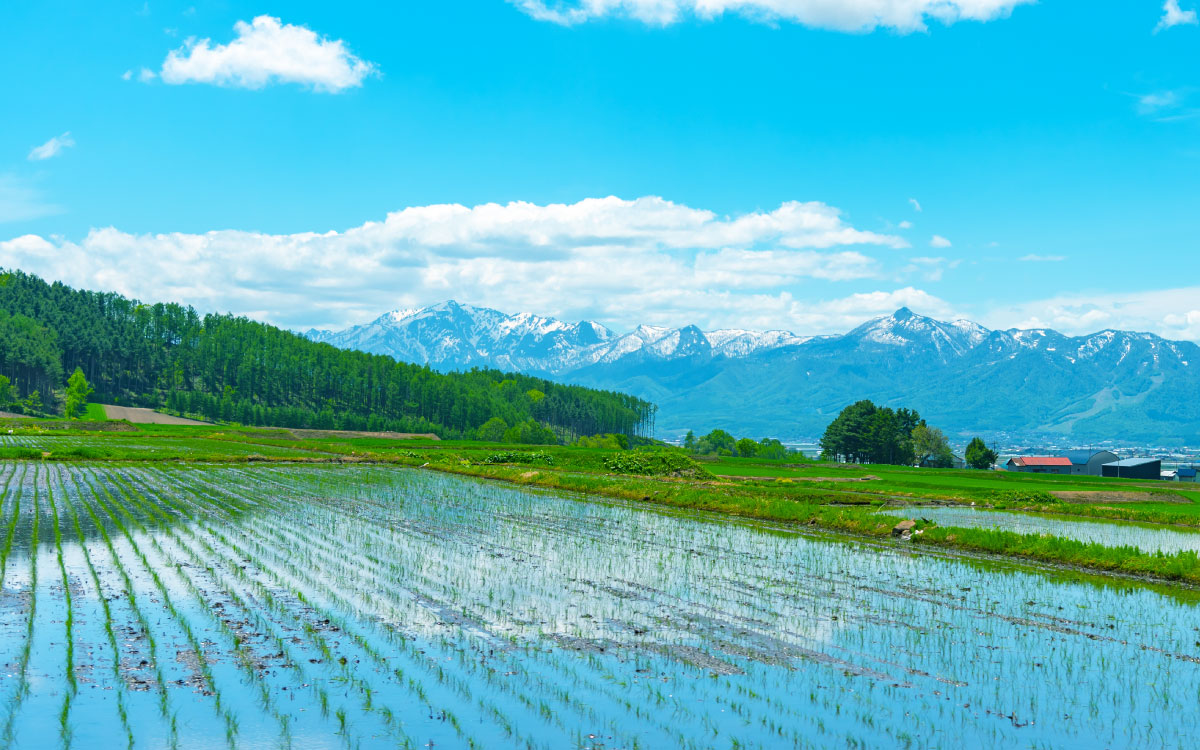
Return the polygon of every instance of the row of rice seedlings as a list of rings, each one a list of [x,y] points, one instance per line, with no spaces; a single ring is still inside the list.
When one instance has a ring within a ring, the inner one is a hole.
[[[203,648],[188,619],[181,613],[159,571],[166,572],[167,568],[153,565],[136,541],[127,524],[131,523],[144,532],[148,531],[139,519],[127,510],[92,470],[84,475],[93,491],[90,495],[106,514],[107,518],[121,531],[132,551],[152,580],[164,607],[183,634],[194,659],[213,699],[212,709],[225,726],[226,738],[231,747],[236,746],[239,723],[234,708],[223,700],[221,689],[214,677]],[[148,535],[151,545],[156,542],[154,535]]]
[[[65,503],[69,513],[91,582],[104,616],[104,630],[111,657],[111,672],[116,698],[118,717],[125,735],[126,746],[128,750],[133,750],[136,742],[131,724],[127,704],[128,687],[121,675],[121,650],[116,635],[114,614],[93,560],[91,550],[81,522],[78,507],[78,497],[79,484],[76,480],[76,498]]]
[[[0,435],[0,445],[18,447],[28,447],[43,450],[49,450],[80,446],[85,444],[85,439],[75,436],[11,435]]]
[[[97,511],[98,498],[86,475],[80,472],[75,474],[77,481],[81,481],[90,492],[78,494],[80,504],[92,520],[102,539],[110,561],[123,584],[125,601],[137,622],[141,634],[149,646],[149,665],[155,676],[154,685],[160,717],[168,728],[168,739],[170,748],[178,748],[178,722],[176,712],[172,710],[167,690],[167,680],[156,635],[156,628],[151,625],[137,594],[137,588],[108,530],[109,525],[118,530],[132,546],[132,539],[120,521],[112,516],[101,506],[101,511]]]
[[[3,541],[0,545],[0,595],[3,595],[9,557],[11,553],[16,530],[20,516],[20,502],[21,490],[29,466],[26,462],[19,464],[21,477],[17,480],[15,489],[10,490],[10,485],[17,471],[17,463],[9,464],[9,470],[4,479],[3,497],[0,501],[0,507],[4,508],[7,520],[3,524]]]
[[[33,640],[37,614],[38,558],[40,511],[40,500],[39,483],[41,467],[35,466],[33,477],[32,515],[29,560],[29,576],[27,625],[22,649],[18,658],[17,671],[18,678],[17,685],[8,702],[6,719],[3,728],[0,732],[1,745],[6,748],[13,746],[16,719],[22,704],[30,692],[29,664],[32,654]]]
[[[59,715],[59,725],[60,737],[64,747],[70,747],[72,739],[70,716],[72,703],[78,691],[75,658],[75,645],[76,639],[74,626],[75,622],[70,579],[68,575],[63,552],[63,542],[58,507],[53,491],[54,483],[48,475],[46,486],[47,502],[52,512],[53,530],[57,564],[58,564],[66,610],[66,616],[64,621],[65,637],[65,673],[67,685]]]
[[[303,660],[292,655],[283,633],[275,631],[270,622],[263,617],[255,603],[249,603],[222,579],[214,568],[214,562],[245,576],[241,567],[214,553],[204,557],[182,542],[175,526],[168,525],[164,527],[164,535],[173,540],[179,550],[190,556],[194,564],[207,571],[224,595],[249,619],[253,619],[260,630],[274,631],[270,639],[284,657],[284,662],[300,673],[301,682],[306,676],[300,666]],[[276,707],[268,685],[255,668],[254,656],[240,634],[232,629],[226,621],[230,614],[226,609],[224,618],[217,615],[208,605],[207,598],[189,575],[183,573],[181,566],[175,565],[175,571],[194,598],[204,606],[217,627],[223,631],[232,645],[232,649],[250,683],[257,686],[260,703],[280,724],[280,733],[286,744],[290,744],[289,717]],[[138,505],[143,512],[168,520],[172,517],[164,513],[159,505],[148,499],[119,475],[113,473],[108,476],[122,491],[118,499],[123,505],[131,502]],[[157,538],[151,538],[151,544],[164,562],[172,557],[162,546]],[[323,705],[328,705],[329,695],[321,687],[318,691]],[[190,532],[190,527],[182,526],[185,533]]]

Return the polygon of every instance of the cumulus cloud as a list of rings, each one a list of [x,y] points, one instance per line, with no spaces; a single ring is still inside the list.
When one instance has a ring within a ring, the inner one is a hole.
[[[778,298],[796,284],[880,278],[879,263],[864,252],[866,248],[903,248],[903,238],[853,228],[836,209],[819,202],[787,202],[772,210],[727,216],[650,196],[631,201],[610,197],[547,205],[520,202],[466,206],[452,204],[410,207],[346,231],[279,235],[237,231],[136,235],[109,228],[93,230],[79,242],[31,235],[0,243],[5,264],[82,287],[113,290],[146,300],[179,300],[206,310],[234,311],[290,326],[341,326],[369,319],[388,309],[452,298],[513,310],[530,310],[571,317],[595,316],[612,324],[636,323],[655,311],[668,311],[706,325],[728,325],[736,320],[742,300]]]
[[[1196,10],[1182,10],[1179,4],[1179,0],[1166,0],[1163,6],[1163,14],[1154,29],[1154,33],[1179,25],[1196,25],[1198,21]]]
[[[952,243],[946,238],[936,234],[931,237],[930,246],[936,248],[946,248],[951,247]]]
[[[52,158],[60,154],[63,150],[74,146],[75,142],[69,131],[62,134],[51,138],[46,142],[33,148],[28,155],[28,160],[33,161],[39,161]]]
[[[628,326],[641,322],[669,326],[693,322],[706,329],[729,327],[760,330],[785,329],[805,335],[841,334],[872,318],[893,313],[901,307],[908,307],[918,313],[946,319],[956,318],[959,314],[951,304],[925,291],[910,286],[898,289],[863,292],[823,299],[806,295],[801,299],[791,292],[744,294],[726,290],[671,289],[663,291],[663,306],[647,310],[636,319],[599,315],[602,322]],[[582,316],[559,315],[573,320]]]
[[[215,44],[209,39],[190,39],[179,49],[169,52],[158,75],[167,84],[202,83],[256,89],[272,83],[295,83],[308,86],[317,91],[334,93],[362,85],[365,78],[377,72],[375,65],[352,54],[342,40],[328,39],[305,27],[282,23],[280,19],[263,15],[247,23],[239,20],[234,27],[236,38],[227,44]],[[153,72],[144,69],[139,78],[144,82],[153,78]]]
[[[1009,306],[994,308],[983,321],[997,327],[1052,328],[1071,335],[1081,335],[1104,329],[1147,331],[1172,339],[1200,341],[1200,287],[1195,286],[1160,290],[1111,294],[1084,294],[1066,295]]]
[[[628,18],[650,25],[665,26],[689,17],[710,20],[727,12],[766,22],[786,21],[812,27],[849,32],[867,32],[877,28],[889,28],[904,32],[923,31],[930,20],[948,25],[960,21],[987,21],[1008,16],[1014,7],[1034,0],[509,0],[534,19],[565,25],[573,25],[607,17]]]

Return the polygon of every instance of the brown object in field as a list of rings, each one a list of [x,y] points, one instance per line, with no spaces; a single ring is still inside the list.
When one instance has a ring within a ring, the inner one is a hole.
[[[203,425],[208,423],[161,413],[147,408],[118,406],[114,405],[101,405],[109,419],[124,420],[136,424],[194,425]]]
[[[1050,494],[1067,503],[1127,503],[1140,502],[1189,503],[1188,499],[1180,495],[1174,494],[1143,492],[1123,490],[1111,491],[1052,491]]]
[[[903,536],[912,532],[916,525],[916,521],[907,519],[899,522],[894,526],[891,532],[893,536]]]
[[[426,439],[436,441],[441,441],[437,434],[427,433],[407,433],[384,431],[377,432],[365,431],[349,431],[306,429],[290,429],[289,432],[298,439],[315,438],[315,439],[344,437],[353,438],[378,438],[404,440],[411,439]]]

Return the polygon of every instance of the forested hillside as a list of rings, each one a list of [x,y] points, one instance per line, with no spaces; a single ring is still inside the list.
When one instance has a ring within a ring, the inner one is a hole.
[[[18,271],[0,272],[0,375],[8,375],[22,398],[37,390],[43,401],[51,401],[53,390],[62,388],[63,374],[79,366],[96,390],[93,400],[170,408],[216,419],[277,426],[436,432],[445,435],[467,435],[495,416],[512,426],[534,420],[566,436],[608,433],[648,434],[655,410],[651,403],[622,394],[554,383],[544,379],[492,370],[473,370],[463,373],[438,373],[424,366],[396,362],[391,357],[337,349],[262,323],[226,315],[198,315],[194,309],[175,304],[145,304],[111,293],[77,290]]]

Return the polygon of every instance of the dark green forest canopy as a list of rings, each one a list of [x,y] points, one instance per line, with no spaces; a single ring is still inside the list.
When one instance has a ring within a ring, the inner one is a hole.
[[[879,407],[868,400],[861,400],[844,408],[839,415],[827,428],[820,442],[824,457],[855,463],[870,463],[910,465],[917,459],[913,441],[913,429],[925,423],[917,412],[904,408],[894,410],[889,407]]]
[[[18,393],[23,395],[35,391],[46,393],[59,386],[63,375],[61,360],[61,352],[55,332],[32,318],[19,314],[12,314],[0,306],[0,374],[5,375],[11,380]]]
[[[94,401],[168,407],[216,419],[291,427],[391,430],[465,436],[495,416],[512,426],[535,420],[571,436],[608,433],[645,434],[653,423],[654,404],[625,394],[560,384],[531,376],[479,369],[458,373],[438,373],[425,366],[398,362],[389,357],[339,349],[263,323],[228,315],[199,315],[194,309],[176,304],[144,304],[113,293],[78,290],[19,271],[0,271],[0,373],[10,376],[20,393],[61,388],[63,374],[80,367],[95,390]]]

